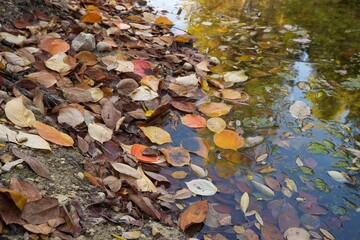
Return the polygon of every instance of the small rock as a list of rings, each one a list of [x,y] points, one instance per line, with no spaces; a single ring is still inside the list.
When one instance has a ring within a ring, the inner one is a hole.
[[[111,51],[112,49],[112,48],[108,43],[104,42],[100,42],[96,44],[98,45],[96,46],[98,51],[100,52],[104,52]]]
[[[81,172],[79,172],[78,171],[77,176],[80,180],[84,180],[84,174]]]
[[[91,235],[89,236],[94,236],[96,231],[95,229],[91,228],[86,231]]]
[[[190,63],[186,62],[186,64],[185,62],[182,68],[186,70],[191,70],[193,67]]]
[[[209,62],[214,65],[219,65],[221,63],[219,59],[216,57],[210,57],[210,58]]]
[[[95,38],[92,34],[81,32],[72,42],[71,47],[76,51],[94,51],[95,49]]]

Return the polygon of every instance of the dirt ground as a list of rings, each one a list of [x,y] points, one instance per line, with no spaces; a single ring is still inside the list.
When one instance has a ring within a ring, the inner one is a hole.
[[[19,164],[9,172],[5,172],[0,169],[0,182],[7,187],[11,178],[19,178],[33,183],[41,192],[45,196],[57,198],[61,204],[65,205],[72,201],[76,202],[83,211],[81,217],[80,215],[85,231],[79,237],[75,238],[67,235],[66,239],[125,239],[120,237],[126,232],[128,239],[185,239],[184,235],[176,228],[163,225],[150,219],[141,220],[138,225],[130,224],[126,223],[127,214],[114,212],[113,219],[123,219],[124,223],[112,223],[102,217],[95,217],[89,216],[91,205],[95,201],[100,201],[105,198],[105,194],[98,188],[89,184],[89,183],[84,177],[84,170],[82,162],[85,156],[76,148],[63,148],[52,145],[52,152],[34,151],[24,148],[23,151],[39,160],[48,166],[51,173],[51,181],[40,177],[33,172],[27,164]],[[39,9],[50,14],[59,14],[60,10],[52,6],[41,5],[31,6],[24,5],[24,1],[10,0],[3,0],[0,6],[0,25],[6,26],[15,18],[25,11],[33,9]],[[0,237],[0,239],[38,239],[38,235],[29,235],[23,228],[13,225],[9,228],[6,228],[3,232],[8,233]],[[11,144],[6,144],[6,147],[0,147],[1,166],[4,162],[10,150]],[[60,239],[58,238],[49,238],[52,239]],[[49,239],[45,237],[42,239]]]

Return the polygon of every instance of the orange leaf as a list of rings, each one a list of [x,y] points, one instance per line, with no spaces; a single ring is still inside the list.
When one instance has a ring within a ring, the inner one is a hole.
[[[217,146],[221,148],[227,149],[231,149],[236,150],[239,148],[243,147],[245,145],[245,141],[243,137],[239,135],[235,132],[230,130],[225,130],[220,133],[216,133],[214,137],[214,141],[216,145]]]
[[[78,53],[77,53],[74,58],[80,62],[88,66],[92,66],[96,64],[97,62],[97,57],[94,53],[87,51],[82,51]]]
[[[181,122],[186,126],[192,128],[201,128],[206,127],[206,119],[201,116],[197,115],[190,114],[186,114],[185,116],[181,118]]]
[[[162,16],[158,17],[155,21],[156,24],[162,24],[169,25],[173,25],[173,22],[166,17],[165,16]]]
[[[19,192],[7,189],[0,189],[0,193],[3,193],[9,195],[10,197],[18,208],[22,211],[27,201],[27,197],[23,195]]]
[[[181,214],[179,220],[179,226],[183,231],[187,228],[193,224],[200,223],[204,221],[206,217],[208,210],[208,201],[206,200],[204,201],[199,201],[194,203],[190,206],[182,213]]]
[[[148,148],[147,146],[139,144],[134,144],[131,148],[131,155],[135,156],[140,162],[144,162],[149,163],[156,162],[158,159],[158,157],[151,157],[143,155],[142,152],[147,148]]]
[[[189,152],[185,149],[181,147],[177,147],[169,146],[165,148],[161,148],[160,150],[164,155],[166,160],[170,165],[175,166],[181,166],[188,165],[190,162],[190,156]]]
[[[99,12],[95,11],[90,11],[88,12],[84,15],[82,16],[81,21],[85,23],[100,23],[102,21],[102,17]]]
[[[33,126],[38,132],[40,136],[46,140],[59,145],[64,146],[73,146],[74,142],[72,138],[68,135],[59,131],[53,127],[45,124],[41,122],[37,121],[33,124]]]
[[[196,41],[198,39],[195,37],[190,35],[184,34],[183,35],[179,35],[175,37],[175,41],[181,43],[192,43]]]
[[[54,39],[51,43],[49,47],[49,48],[48,52],[53,55],[54,55],[61,52],[66,52],[70,49],[70,45],[65,41],[61,39]]]
[[[218,117],[229,113],[232,107],[223,103],[206,102],[206,103],[201,104],[199,107],[199,111],[200,111],[209,117]]]
[[[95,177],[88,172],[85,172],[84,175],[85,177],[92,185],[100,187],[104,184],[102,184],[102,179]]]

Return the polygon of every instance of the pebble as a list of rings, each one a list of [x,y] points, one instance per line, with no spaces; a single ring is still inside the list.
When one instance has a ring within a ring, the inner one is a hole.
[[[218,65],[221,63],[219,59],[216,57],[210,57],[210,60],[209,61],[211,64]]]
[[[87,33],[82,32],[74,39],[73,40],[71,46],[75,51],[94,51],[95,49],[95,39],[94,35]]]
[[[189,63],[187,62],[183,64],[182,68],[186,70],[190,70],[194,67]]]
[[[98,43],[97,43],[96,47],[99,52],[107,52],[112,50],[112,48],[108,43],[104,42],[100,42]]]
[[[84,176],[85,177],[83,173],[82,172],[78,172],[77,175],[77,176],[80,180],[84,180]]]

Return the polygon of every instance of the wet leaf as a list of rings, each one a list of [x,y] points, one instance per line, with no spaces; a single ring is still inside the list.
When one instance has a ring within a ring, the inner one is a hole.
[[[188,165],[190,162],[190,156],[189,152],[185,149],[181,147],[179,147],[167,146],[166,148],[162,148],[160,149],[161,153],[163,153],[167,162],[171,165],[174,166],[181,166]]]
[[[175,171],[177,172],[173,172],[171,175],[173,178],[178,179],[184,179],[188,174],[187,172],[183,171]]]
[[[210,117],[218,117],[229,113],[232,107],[223,103],[205,102],[207,103],[204,103],[199,106],[199,110],[207,116]]]
[[[349,182],[347,178],[345,178],[344,173],[343,173],[336,171],[328,171],[327,173],[336,181],[342,183],[347,183]]]
[[[190,190],[191,191],[195,194],[203,196],[211,196],[215,194],[218,190],[216,186],[211,182],[207,180],[203,179],[197,179],[189,182],[185,182],[185,183]]]
[[[275,196],[275,194],[270,188],[263,184],[253,180],[252,182],[254,186],[257,190],[263,194],[268,196],[273,197]]]
[[[166,17],[164,16],[158,16],[160,17],[156,18],[155,23],[158,24],[173,25],[173,22]]]
[[[154,157],[146,156],[142,154],[143,151],[148,148],[147,146],[139,144],[134,144],[131,148],[131,154],[137,158],[140,162],[144,162],[149,163],[155,162],[160,158],[158,157]]]
[[[142,177],[142,174],[140,172],[133,168],[128,165],[121,163],[111,163],[112,167],[118,172],[122,174],[130,176],[136,179],[138,179]]]
[[[316,142],[313,142],[308,145],[307,144],[306,150],[310,152],[310,153],[317,154],[328,154],[329,152],[324,145],[321,144]]]
[[[196,109],[195,105],[193,103],[189,102],[182,102],[172,101],[170,104],[175,108],[178,110],[189,113],[193,113]]]
[[[244,82],[248,80],[248,76],[246,75],[244,70],[239,70],[241,71],[234,71],[228,72],[224,74],[224,81],[227,82],[233,83]]]
[[[313,175],[314,174],[314,170],[312,168],[305,166],[301,166],[299,167],[304,174]]]
[[[208,119],[206,123],[207,128],[211,131],[217,133],[221,133],[224,129],[225,131],[226,126],[226,122],[221,118],[217,117],[213,117],[213,118]]]
[[[320,190],[320,191],[329,192],[330,192],[330,189],[329,189],[327,184],[324,182],[325,181],[319,178],[316,178],[312,181],[314,181],[316,188]]]
[[[61,146],[73,146],[74,142],[72,138],[68,135],[59,131],[53,127],[38,121],[34,122],[33,126],[38,132],[41,137],[46,140]]]
[[[206,119],[199,115],[190,114],[186,114],[185,116],[181,118],[181,122],[186,126],[192,128],[201,128],[206,127]]]
[[[88,126],[88,132],[91,137],[95,140],[99,141],[101,143],[111,140],[113,133],[113,131],[109,128],[102,124],[92,123],[91,122]]]
[[[36,121],[35,116],[32,111],[29,110],[24,106],[22,97],[18,97],[13,99],[6,103],[5,108],[5,113],[7,118],[16,125],[20,126],[21,127],[28,127],[33,125],[35,121]]]
[[[184,231],[190,226],[197,223],[201,223],[205,220],[208,210],[208,203],[205,199],[205,201],[199,201],[192,204],[183,212],[181,214],[179,218],[179,227]]]
[[[242,210],[244,214],[246,213],[249,206],[250,200],[249,196],[247,192],[244,192],[240,200],[240,205]]]
[[[280,230],[281,232],[285,232],[288,228],[295,227],[299,227],[300,225],[300,220],[295,211],[285,211],[279,214],[278,219]]]
[[[331,240],[335,240],[335,238],[330,232],[325,229],[321,228],[319,228],[319,231],[327,238],[325,239]]]
[[[310,234],[304,229],[296,227],[292,227],[294,228],[290,228],[285,231],[284,236],[287,240],[310,240]]]
[[[302,120],[309,117],[311,115],[311,111],[310,107],[306,105],[307,104],[301,101],[295,101],[295,103],[290,106],[289,110],[291,115],[296,118],[300,120]]]
[[[245,141],[243,137],[239,135],[235,132],[231,130],[225,130],[220,133],[216,133],[214,136],[214,142],[218,147],[226,149],[230,149],[237,150],[237,149],[242,147],[245,145]]]
[[[167,143],[172,142],[170,134],[164,130],[158,127],[153,126],[150,126],[146,127],[140,127],[140,128],[145,135],[149,138],[151,142],[159,144],[159,145]]]

